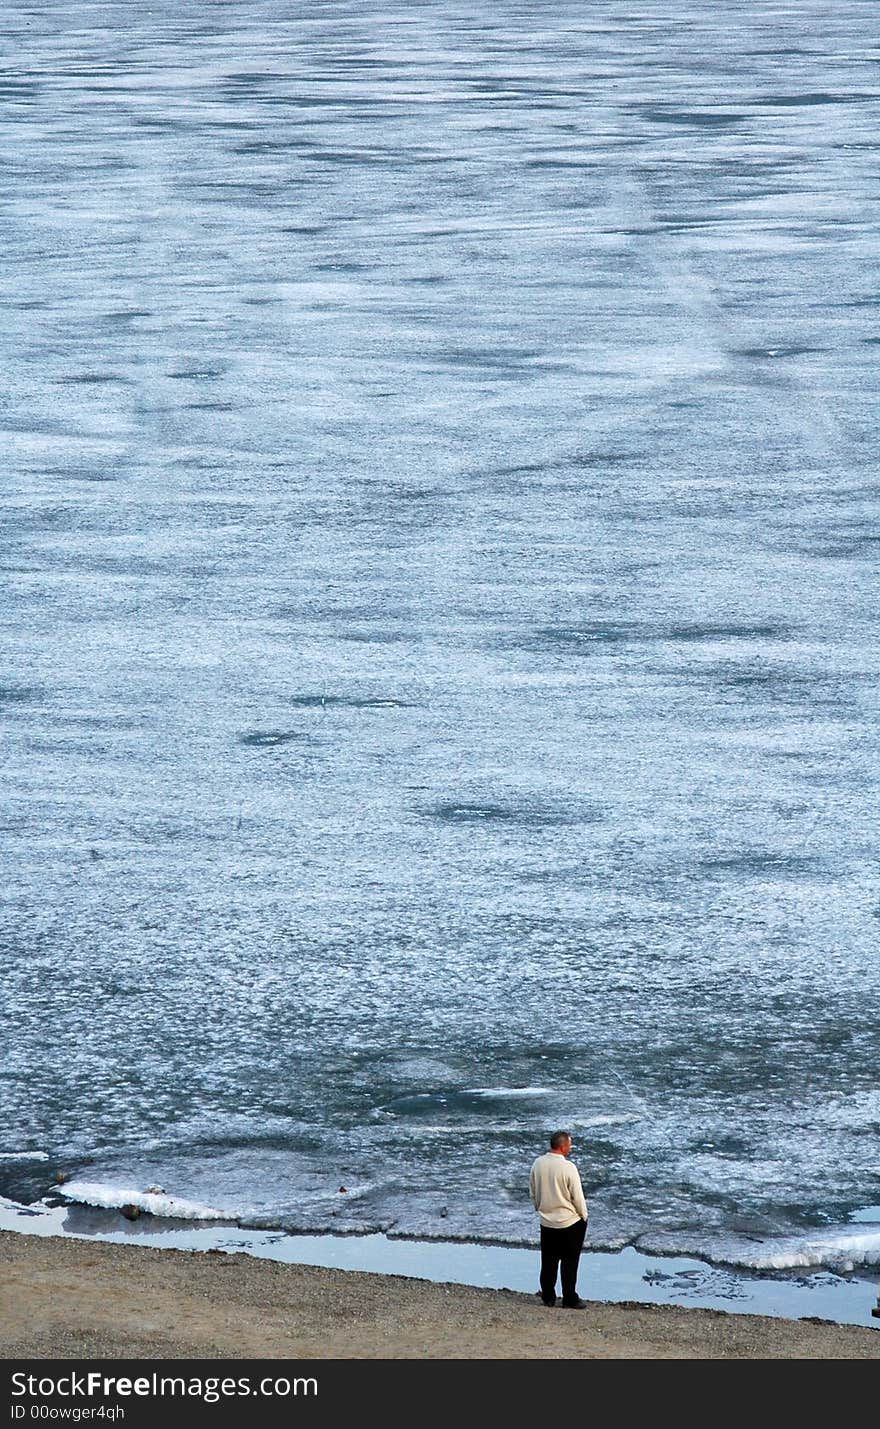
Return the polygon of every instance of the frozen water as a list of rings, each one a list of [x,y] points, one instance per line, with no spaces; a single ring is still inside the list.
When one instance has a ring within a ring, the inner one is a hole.
[[[562,4],[545,13],[518,1],[375,3],[72,4],[3,7],[2,135],[5,520],[2,553],[0,944],[4,976],[4,1145],[49,1147],[52,1169],[114,1187],[165,1185],[169,1195],[287,1225],[405,1226],[419,1233],[520,1240],[534,1234],[526,1168],[554,1124],[571,1124],[599,1239],[813,1234],[878,1200],[877,485],[876,41],[870,8],[856,1]],[[3,1188],[33,1194],[35,1172],[3,1163]]]

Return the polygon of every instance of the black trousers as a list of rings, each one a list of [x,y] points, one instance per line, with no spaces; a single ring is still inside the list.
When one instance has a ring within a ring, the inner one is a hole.
[[[578,1264],[586,1232],[586,1221],[580,1220],[563,1229],[546,1227],[542,1224],[540,1228],[541,1260],[540,1287],[542,1300],[548,1305],[555,1305],[557,1275],[561,1264],[561,1280],[563,1304],[574,1304],[577,1300],[577,1282]]]

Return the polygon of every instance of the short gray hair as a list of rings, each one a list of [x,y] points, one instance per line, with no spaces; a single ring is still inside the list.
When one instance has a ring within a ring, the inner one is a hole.
[[[571,1140],[570,1132],[566,1130],[556,1130],[550,1136],[549,1143],[551,1150],[558,1150],[562,1146],[564,1142]]]

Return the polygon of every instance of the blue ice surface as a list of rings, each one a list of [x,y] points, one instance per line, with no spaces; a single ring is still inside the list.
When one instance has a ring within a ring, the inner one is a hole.
[[[335,1186],[358,1184],[370,1229],[409,1205],[412,1232],[462,1214],[488,1179],[518,1215],[528,1161],[553,1125],[573,1126],[592,1208],[601,1193],[621,1232],[793,1233],[877,1200],[879,1097],[877,491],[876,8],[858,0],[539,7],[512,0],[428,0],[416,7],[322,0],[81,5],[0,6],[0,47],[16,59],[3,78],[0,187],[4,486],[0,959],[5,995],[0,1117],[10,1149],[35,1142],[107,1179],[120,1156],[141,1186],[158,1178],[180,1195],[332,1224]]]

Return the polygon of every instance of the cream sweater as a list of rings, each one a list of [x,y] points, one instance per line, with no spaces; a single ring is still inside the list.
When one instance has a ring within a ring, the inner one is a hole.
[[[564,1229],[574,1224],[579,1220],[588,1221],[588,1210],[584,1197],[580,1177],[576,1167],[562,1155],[551,1151],[535,1159],[530,1172],[529,1185],[532,1202],[538,1212],[541,1224],[551,1228]]]

